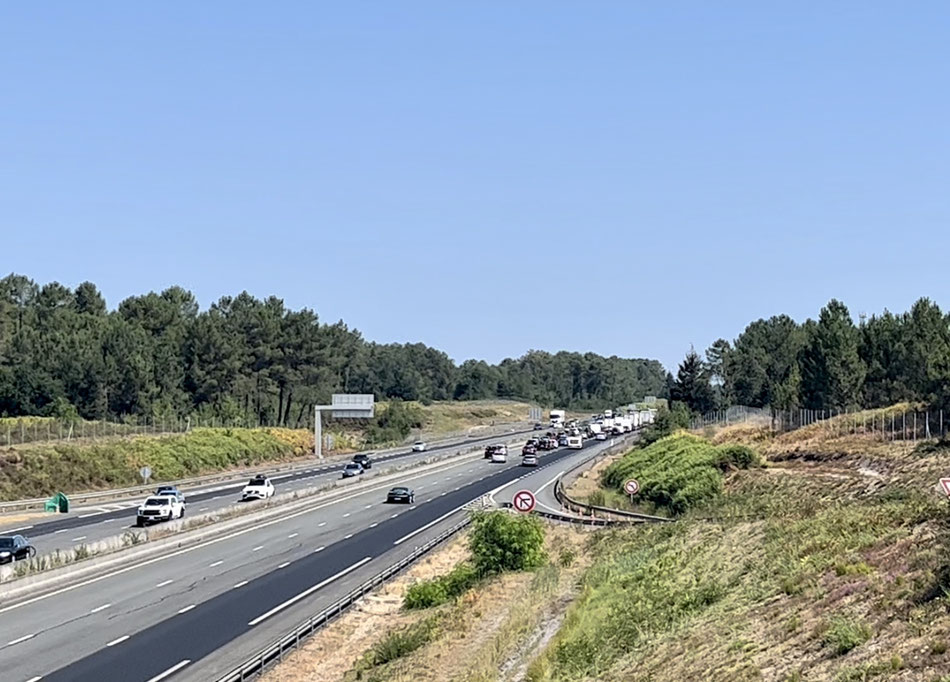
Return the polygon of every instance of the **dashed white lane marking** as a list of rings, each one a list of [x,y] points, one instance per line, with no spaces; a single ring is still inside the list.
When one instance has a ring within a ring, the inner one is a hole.
[[[373,507],[373,504],[368,504],[363,508],[368,509],[369,509]]]
[[[209,568],[213,568],[218,566],[224,563],[223,560],[219,560],[209,565]]]
[[[111,647],[123,642],[129,639],[131,635],[125,635],[118,638],[106,644],[107,647]]]
[[[174,580],[170,579],[157,584],[155,588],[160,588],[168,585],[174,582]]]
[[[36,632],[19,638],[11,641],[7,643],[7,646],[12,646],[26,641],[31,639],[36,636]]]
[[[269,611],[254,619],[247,624],[250,626],[254,626],[286,608],[290,606],[330,583],[358,568],[372,559],[367,556],[349,567],[335,574],[275,607]]]
[[[281,569],[286,568],[291,563],[288,561],[278,565],[278,567],[276,568]]]
[[[74,542],[77,542],[83,540],[84,540],[88,537],[86,536],[80,536],[76,538],[74,538],[70,541]]]
[[[263,548],[263,546],[258,546],[254,548],[253,547],[252,552],[256,552],[262,550]]]
[[[82,515],[80,515],[76,518],[86,518],[104,513],[105,512],[99,511],[101,512],[95,512]]]
[[[353,535],[352,533],[350,534],[345,535],[343,539],[349,539],[353,537]]]
[[[439,497],[447,495],[447,492],[442,492]]]
[[[315,554],[316,553],[323,551],[325,548],[325,546],[320,546],[315,550]]]
[[[288,539],[292,539],[298,536],[298,532],[297,534],[296,532],[289,535],[288,534]]]
[[[28,682],[38,682],[43,678],[40,676],[36,676],[30,679],[26,681]]]
[[[327,525],[327,522],[325,521],[318,524],[318,527],[322,527]]]
[[[377,522],[373,522],[375,523],[370,524],[369,528],[373,528],[378,526],[380,524]]]
[[[193,604],[183,608],[178,611],[178,614],[182,614],[187,612],[195,608],[196,606],[197,605]]]
[[[407,540],[424,531],[460,510],[464,508],[464,505],[463,505],[452,510],[432,521],[397,540],[392,544],[398,545]]]
[[[411,510],[413,510],[417,508],[417,505],[413,505],[408,508]]]
[[[64,533],[69,531],[71,529],[62,529],[54,531],[54,534]]]
[[[204,507],[197,510],[200,512],[206,511],[210,508],[208,507]]]
[[[399,516],[399,513],[393,513],[390,518],[395,518]]]
[[[167,678],[186,666],[192,661],[189,659],[185,659],[174,666],[147,681],[148,682],[159,682],[162,680]]]
[[[343,518],[346,518],[350,516],[352,514],[348,512],[348,513],[343,514]]]
[[[28,525],[30,526],[25,526],[16,528],[8,529],[4,529],[3,532],[6,533],[11,534],[23,531],[28,530],[34,527],[33,525]]]
[[[244,586],[248,584],[249,581],[245,580],[234,585],[232,589],[237,589]]]
[[[102,605],[91,610],[90,613],[94,614],[102,611],[109,608],[112,605],[109,603]]]

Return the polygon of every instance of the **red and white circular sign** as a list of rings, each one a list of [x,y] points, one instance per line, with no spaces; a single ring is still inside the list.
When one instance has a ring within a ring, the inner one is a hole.
[[[513,505],[515,509],[521,512],[529,512],[533,510],[536,504],[536,500],[534,494],[528,490],[521,490],[516,492],[513,498]]]
[[[624,489],[627,494],[632,495],[636,494],[640,488],[638,481],[635,479],[628,479],[624,484]]]

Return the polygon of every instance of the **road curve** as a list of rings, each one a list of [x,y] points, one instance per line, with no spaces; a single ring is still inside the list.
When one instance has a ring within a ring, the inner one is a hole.
[[[150,682],[157,679],[211,680],[384,567],[391,564],[460,518],[465,505],[492,491],[502,495],[513,480],[545,491],[556,475],[603,448],[604,444],[594,443],[581,451],[563,449],[543,455],[538,470],[519,467],[520,457],[513,456],[507,465],[467,458],[429,473],[405,473],[405,482],[416,489],[415,505],[395,506],[381,503],[391,483],[381,484],[248,529],[161,557],[140,566],[121,569],[98,579],[37,600],[0,606],[0,658],[5,680],[56,680],[108,682]]]

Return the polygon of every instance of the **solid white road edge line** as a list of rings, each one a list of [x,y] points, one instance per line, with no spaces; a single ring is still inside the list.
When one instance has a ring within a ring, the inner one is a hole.
[[[391,482],[382,485],[373,487],[311,507],[215,538],[202,543],[160,556],[98,576],[77,583],[46,594],[40,595],[6,607],[0,608],[0,614],[10,611],[77,589],[162,561],[178,556],[252,532],[257,531],[263,528],[290,520],[298,517],[369,493],[373,493],[391,487]],[[434,471],[419,473],[403,480],[412,480],[432,475]],[[448,467],[466,465],[468,462],[453,462]]]
[[[172,675],[192,662],[190,659],[185,659],[174,666],[147,681],[148,682],[158,682]]]
[[[12,646],[26,641],[35,637],[37,633],[33,633],[16,639],[11,641],[7,643],[7,646]]]
[[[306,597],[330,583],[353,571],[368,562],[371,561],[372,557],[366,557],[347,568],[311,587],[274,608],[249,622],[248,626],[254,626]]]

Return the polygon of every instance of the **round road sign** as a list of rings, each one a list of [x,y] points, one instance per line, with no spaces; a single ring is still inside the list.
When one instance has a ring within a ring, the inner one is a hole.
[[[627,494],[632,495],[636,494],[640,488],[638,481],[634,479],[628,479],[624,484],[624,489]]]
[[[527,513],[534,509],[536,502],[534,494],[528,490],[521,490],[516,492],[513,498],[513,507],[518,511]]]

